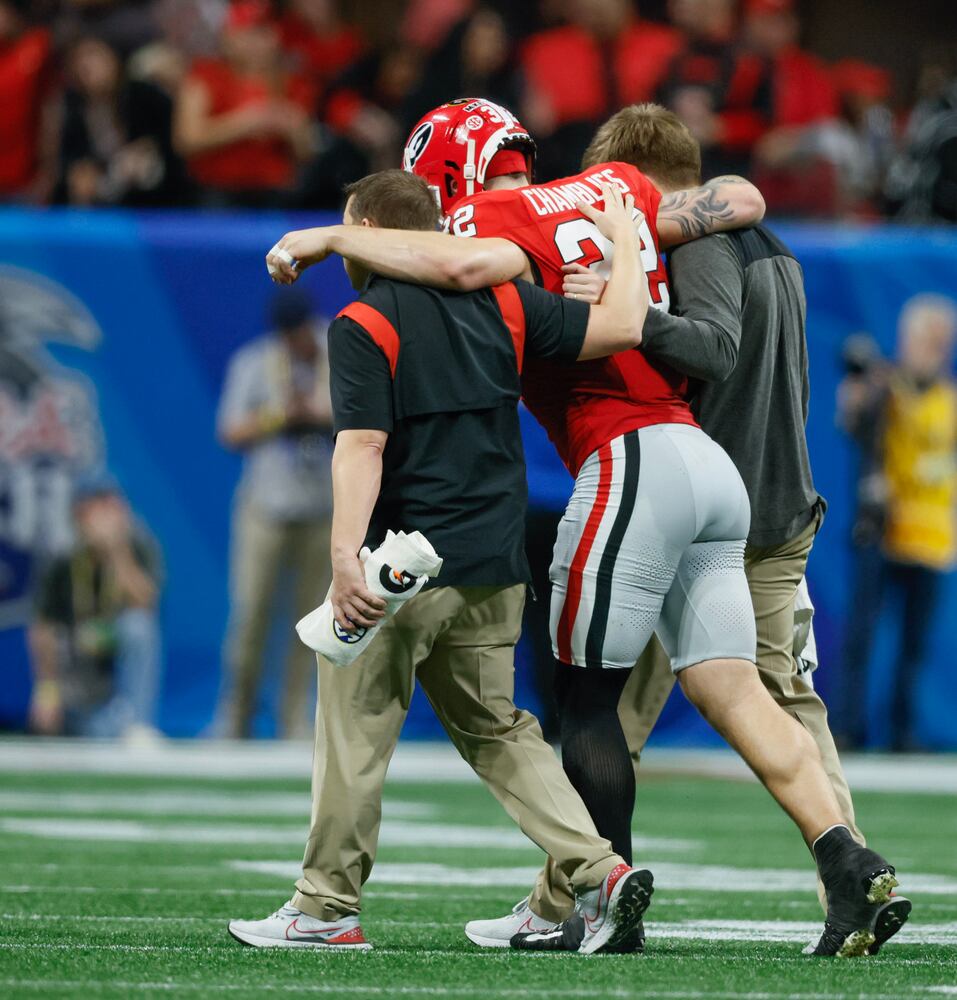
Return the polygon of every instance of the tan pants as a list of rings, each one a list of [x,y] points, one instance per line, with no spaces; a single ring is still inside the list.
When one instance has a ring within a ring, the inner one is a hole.
[[[825,704],[799,675],[793,655],[794,633],[794,601],[820,521],[820,517],[800,535],[781,546],[761,548],[747,546],[744,562],[757,623],[757,666],[761,680],[779,706],[804,726],[815,740],[842,812],[855,839],[864,844],[864,837],[856,825],[851,796],[828,724]],[[654,638],[631,674],[622,694],[619,713],[637,776],[641,753],[676,681],[666,654]],[[573,899],[560,874],[549,862],[539,877],[530,901],[532,911],[549,920],[562,920],[570,914]],[[818,894],[824,904],[823,889],[819,882]]]
[[[349,668],[336,668],[320,657],[311,827],[293,905],[325,921],[360,911],[360,889],[369,876],[375,859],[381,815],[381,798],[386,772],[418,680],[459,753],[469,763],[525,834],[553,858],[570,891],[597,886],[619,861],[608,841],[599,837],[586,808],[569,783],[552,748],[543,740],[537,719],[513,705],[514,648],[520,633],[525,587],[502,588],[438,588],[421,593],[381,627],[382,633]]]
[[[331,581],[329,542],[331,520],[327,518],[301,522],[282,522],[262,516],[249,505],[238,508],[234,521],[231,558],[231,614],[226,646],[226,657],[229,674],[225,702],[221,712],[230,738],[249,737],[264,667],[265,648],[275,612],[275,596],[286,576],[294,577],[292,620],[297,621],[323,601]],[[311,734],[314,661],[313,653],[294,636],[287,657],[278,729],[283,737],[305,737]]]

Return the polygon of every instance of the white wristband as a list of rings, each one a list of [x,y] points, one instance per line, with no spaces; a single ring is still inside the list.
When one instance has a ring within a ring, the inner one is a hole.
[[[276,244],[269,252],[269,256],[273,256],[294,268],[298,268],[298,262],[288,251]],[[277,273],[277,269],[271,263],[267,263],[267,270],[270,275]]]

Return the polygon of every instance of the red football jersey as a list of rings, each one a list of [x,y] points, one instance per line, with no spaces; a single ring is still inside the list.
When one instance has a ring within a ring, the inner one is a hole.
[[[482,192],[461,203],[451,216],[450,230],[455,236],[502,237],[518,245],[528,255],[544,289],[562,294],[563,264],[581,263],[608,277],[613,246],[591,222],[574,209],[577,202],[601,203],[600,184],[613,183],[632,195],[645,217],[641,227],[641,259],[648,278],[652,307],[667,310],[670,302],[665,268],[659,253],[656,223],[660,192],[632,165],[619,162],[598,165],[576,176],[519,189]],[[688,379],[666,365],[649,358],[639,350],[626,351],[609,358],[570,364],[527,357],[522,377],[525,404],[544,427],[573,476],[591,453],[617,436],[642,427],[662,423],[696,424],[688,404]]]

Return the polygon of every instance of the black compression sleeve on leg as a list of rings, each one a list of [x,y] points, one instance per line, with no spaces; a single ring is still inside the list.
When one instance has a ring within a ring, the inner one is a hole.
[[[632,861],[631,823],[635,799],[635,777],[629,750],[618,716],[618,704],[630,671],[621,669],[587,669],[556,661],[555,690],[560,715],[563,767],[588,809],[600,834],[611,841],[613,849],[630,865]]]

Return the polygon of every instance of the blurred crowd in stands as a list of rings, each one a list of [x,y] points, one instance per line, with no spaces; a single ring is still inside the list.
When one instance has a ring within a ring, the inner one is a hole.
[[[748,172],[778,214],[830,217],[894,216],[912,221],[957,220],[957,80],[942,60],[926,59],[914,94],[880,66],[846,58],[830,65],[801,47],[801,25],[793,0],[666,0],[667,20],[649,21],[630,0],[419,0],[380,6],[402,15],[376,32],[360,32],[349,17],[366,4],[310,0],[0,0],[0,202],[156,206],[336,207],[343,184],[372,170],[397,164],[407,129],[429,108],[459,95],[483,95],[515,109],[540,143],[540,179],[577,172],[581,153],[596,123],[625,103],[657,100],[677,110],[703,144],[706,173]]]

